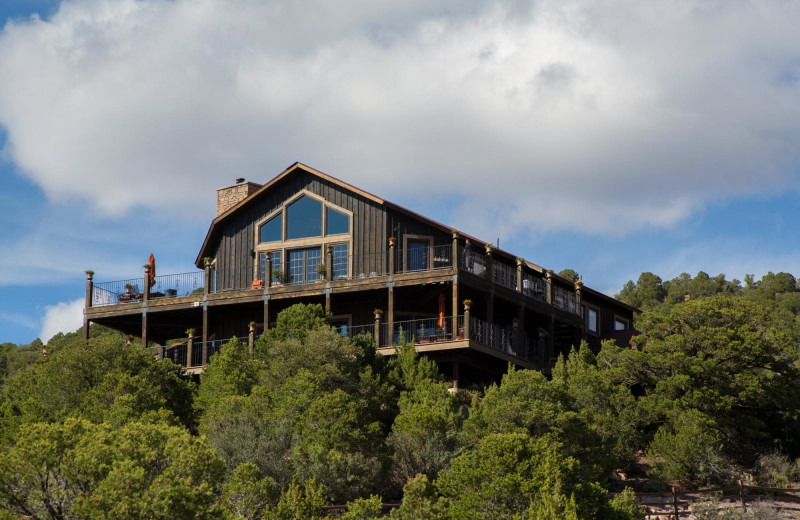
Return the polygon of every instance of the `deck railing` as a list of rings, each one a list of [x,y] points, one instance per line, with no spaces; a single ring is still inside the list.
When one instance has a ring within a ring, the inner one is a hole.
[[[485,255],[481,253],[471,245],[469,248],[465,247],[459,257],[459,268],[460,268],[481,277],[487,277],[488,275],[487,265]]]
[[[142,301],[143,295],[144,277],[140,278],[98,283],[93,283],[92,302],[92,306],[98,306],[109,305],[133,301]]]
[[[509,288],[516,290],[517,284],[517,270],[516,266],[510,266],[495,260],[493,264],[493,278],[494,282]]]
[[[401,344],[401,338],[408,342],[420,344],[450,341],[463,338],[463,316],[457,316],[454,335],[453,316],[440,317],[411,320],[404,320],[381,324],[381,346],[397,346]]]
[[[155,276],[155,284],[151,287],[150,294],[150,299],[187,296],[193,294],[202,294],[204,290],[204,271],[196,271],[196,272]]]
[[[515,330],[495,324],[491,324],[475,317],[470,317],[470,339],[496,350],[527,360],[533,360],[533,353],[529,347],[529,343],[527,335],[523,331]],[[515,343],[514,339],[515,333],[520,336]]]
[[[534,276],[529,273],[523,273],[522,288],[522,292],[526,295],[545,303],[547,302],[546,282],[541,278]]]
[[[186,367],[188,343],[180,343],[171,345],[165,347],[163,357],[172,361],[174,363]]]
[[[572,313],[576,313],[576,299],[575,292],[563,288],[556,285],[553,288],[553,305],[557,308]]]
[[[410,249],[399,249],[395,251],[395,272],[400,273],[425,271],[448,268],[452,266],[452,245],[427,246]]]

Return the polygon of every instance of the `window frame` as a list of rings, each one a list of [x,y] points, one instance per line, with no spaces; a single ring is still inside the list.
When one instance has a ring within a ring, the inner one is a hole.
[[[279,268],[288,285],[288,273],[285,268],[288,261],[288,254],[289,250],[317,247],[321,249],[321,255],[322,263],[327,263],[327,249],[329,245],[347,244],[348,260],[346,277],[339,279],[352,278],[352,269],[354,216],[353,212],[331,202],[304,188],[282,202],[277,207],[255,222],[254,233],[254,247],[255,259],[253,267],[254,281],[260,274],[259,258],[261,254],[268,252],[277,252],[281,254],[282,263]],[[288,207],[304,196],[307,196],[321,202],[321,236],[293,239],[287,239],[288,215],[287,211]],[[260,227],[279,214],[282,214],[281,240],[268,242],[260,242]],[[348,217],[348,233],[327,234],[328,229],[327,215],[328,207]],[[272,268],[276,267],[273,263]]]
[[[403,272],[409,272],[408,268],[409,260],[409,255],[408,242],[427,242],[427,249],[426,268],[415,272],[429,271],[432,269],[433,261],[433,251],[434,237],[427,235],[405,234],[403,236],[403,251],[402,260]]]
[[[585,328],[587,333],[595,335],[600,335],[600,325],[601,317],[600,308],[590,304],[587,304],[583,306],[586,308],[585,315]],[[590,329],[590,315],[592,311],[595,313],[595,330]]]
[[[622,330],[626,330],[630,329],[630,322],[628,319],[615,314],[614,319],[614,330],[617,331]],[[626,326],[622,329],[617,329],[617,323],[621,323],[625,325]]]

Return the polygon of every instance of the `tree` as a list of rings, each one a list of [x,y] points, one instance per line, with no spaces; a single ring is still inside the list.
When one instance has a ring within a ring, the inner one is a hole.
[[[95,424],[82,419],[69,418],[63,423],[34,423],[21,430],[17,443],[0,457],[0,504],[13,514],[38,518],[112,518],[127,519],[150,518],[222,518],[222,512],[217,503],[217,492],[223,476],[223,464],[202,438],[192,437],[184,428],[162,424],[132,422],[118,428],[108,424]]]
[[[558,273],[558,275],[568,279],[569,280],[573,282],[579,280],[580,276],[576,271],[567,268],[562,270]]]
[[[259,379],[261,364],[253,360],[249,353],[246,345],[234,337],[233,339],[224,345],[219,353],[211,357],[210,362],[201,375],[197,401],[197,405],[202,409],[224,397],[235,395],[245,396],[249,394]]]

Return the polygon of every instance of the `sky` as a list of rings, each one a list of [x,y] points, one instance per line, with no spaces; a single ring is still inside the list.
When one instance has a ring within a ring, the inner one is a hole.
[[[241,177],[263,184],[296,160],[491,243],[549,269],[574,268],[590,287],[611,294],[646,270],[667,279],[700,270],[733,278],[782,271],[800,274],[800,30],[800,3],[780,1],[638,0],[459,0],[388,2],[369,0],[1,0],[0,17],[0,342],[26,343],[81,326],[86,269],[94,269],[96,282],[135,278],[151,252],[156,256],[159,274],[189,272],[215,211],[215,190]]]

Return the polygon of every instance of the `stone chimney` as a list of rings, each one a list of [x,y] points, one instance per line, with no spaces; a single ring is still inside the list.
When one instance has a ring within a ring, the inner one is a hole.
[[[235,184],[230,186],[224,187],[217,190],[217,217],[259,189],[262,185],[250,182],[246,182],[244,178],[237,178]]]

